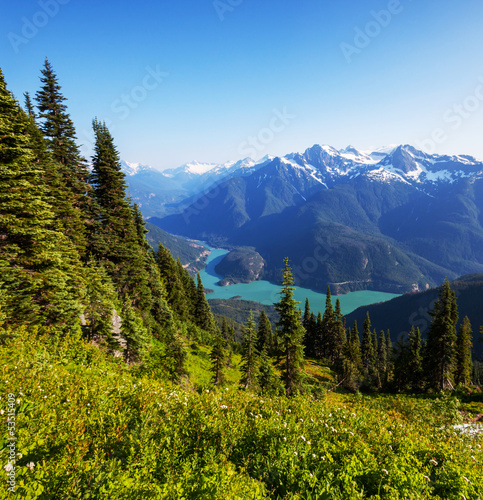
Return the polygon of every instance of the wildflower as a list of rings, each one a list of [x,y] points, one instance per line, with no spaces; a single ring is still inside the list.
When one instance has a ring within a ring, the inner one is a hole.
[[[285,437],[282,438],[284,439],[282,440],[287,441],[287,438]]]
[[[13,465],[9,463],[10,464],[6,464],[4,467],[7,472],[9,472],[13,469]]]
[[[298,454],[295,450],[294,455],[297,456],[298,456]]]
[[[315,454],[312,454],[312,456],[314,459],[317,458]]]
[[[3,415],[4,414],[4,410],[2,410],[4,409],[0,410],[0,414]]]
[[[225,405],[221,405],[220,408],[223,409],[227,409],[227,406]]]
[[[309,441],[307,441],[307,445],[309,445],[310,447],[311,443],[310,441]]]
[[[47,396],[44,396],[44,399],[47,399]]]
[[[323,461],[325,461],[325,457],[323,456],[322,456],[319,458]]]
[[[383,472],[387,475],[388,475],[388,471],[386,469],[382,469],[382,473]]]
[[[31,462],[26,465],[30,470],[34,470],[33,469],[35,466],[36,465],[32,462]]]
[[[300,418],[300,422],[303,422],[303,420],[304,419]]]
[[[432,459],[431,458],[430,463],[431,463],[436,466],[438,465],[438,462],[436,460]]]

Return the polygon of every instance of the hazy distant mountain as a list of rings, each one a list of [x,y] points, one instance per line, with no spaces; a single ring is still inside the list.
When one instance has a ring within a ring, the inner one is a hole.
[[[160,171],[146,165],[122,161],[122,169],[126,176],[129,193],[135,202],[139,204],[145,217],[160,216],[182,210],[184,200],[192,200],[208,189],[212,188],[220,182],[232,177],[249,175],[268,162],[273,158],[268,156],[256,162],[248,158],[235,162],[229,162],[222,164],[205,164],[194,161],[183,165],[177,168]]]
[[[406,340],[411,327],[419,328],[424,338],[427,334],[432,320],[430,315],[440,291],[433,288],[423,292],[407,294],[387,302],[360,307],[346,316],[348,327],[352,325],[356,320],[361,327],[367,312],[369,312],[373,327],[378,330],[390,330],[393,343],[402,338]],[[460,324],[465,316],[469,316],[475,335],[475,339],[473,347],[476,354],[481,356],[483,352],[483,343],[476,341],[478,331],[483,322],[483,309],[481,305],[483,301],[483,274],[471,274],[458,278],[450,284],[456,292]]]
[[[375,151],[360,151],[351,146],[339,151],[329,146],[315,145],[304,152],[271,159],[251,173],[226,179],[191,204],[179,215],[173,215],[153,222],[168,231],[210,241],[255,247],[266,262],[264,277],[278,281],[282,258],[288,256],[293,260],[297,283],[323,290],[330,283],[338,292],[368,288],[392,291],[403,291],[423,289],[438,284],[447,276],[451,278],[470,272],[483,272],[483,163],[470,156],[451,156],[429,155],[409,146],[395,146]]]

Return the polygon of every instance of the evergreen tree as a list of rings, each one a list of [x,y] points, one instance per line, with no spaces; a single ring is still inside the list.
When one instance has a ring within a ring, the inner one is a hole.
[[[166,300],[173,311],[180,320],[185,321],[189,318],[189,312],[190,305],[189,301],[186,297],[184,288],[182,278],[179,274],[179,269],[176,262],[172,256],[170,251],[160,243],[157,251],[155,255],[156,262],[161,275],[164,281],[167,294]]]
[[[464,386],[468,386],[471,382],[472,364],[472,357],[471,353],[472,347],[472,330],[470,320],[466,315],[459,329],[456,346],[456,367],[455,382]]]
[[[86,287],[86,294],[84,300],[84,318],[83,333],[90,340],[95,338],[103,340],[112,347],[119,347],[115,342],[113,335],[113,311],[119,308],[117,295],[113,284],[109,276],[103,267],[92,259],[85,264],[84,272]]]
[[[325,311],[322,318],[322,336],[318,338],[321,343],[319,347],[319,351],[322,357],[328,358],[332,360],[332,354],[334,349],[336,332],[335,334],[335,322],[336,320],[331,299],[330,285],[327,290]]]
[[[374,350],[374,346],[371,329],[371,323],[368,311],[365,320],[363,324],[362,341],[361,348],[362,362],[363,368],[366,374],[368,374],[373,371],[375,355]]]
[[[273,349],[273,333],[271,324],[269,319],[264,310],[262,310],[259,317],[258,322],[258,341],[257,348],[260,353],[265,348],[269,354]]]
[[[387,367],[385,383],[387,386],[391,382],[393,375],[394,367],[393,352],[393,348],[390,333],[388,329],[386,336],[386,349],[387,363]]]
[[[54,158],[64,167],[63,172],[67,185],[76,196],[78,202],[85,192],[85,183],[87,179],[88,172],[76,142],[76,134],[74,125],[67,111],[67,106],[63,103],[67,99],[62,95],[61,87],[49,61],[46,59],[42,71],[41,88],[36,94],[36,99],[39,111],[39,117],[41,121],[41,128],[47,141]]]
[[[55,325],[65,330],[75,330],[80,328],[81,299],[83,292],[83,284],[79,271],[80,265],[76,250],[68,239],[60,232],[52,206],[48,201],[48,188],[44,181],[45,171],[35,160],[35,154],[32,148],[33,137],[29,134],[31,122],[7,89],[3,76],[0,70],[0,280],[0,286],[6,293],[4,308],[8,324],[30,323],[44,326]]]
[[[278,375],[277,374],[268,354],[265,346],[260,353],[258,376],[258,384],[262,393],[272,396],[275,396],[283,393],[283,386]]]
[[[423,361],[421,351],[422,346],[421,335],[419,328],[415,329],[413,325],[409,333],[407,351],[407,358],[406,362],[407,370],[407,379],[412,390],[417,391],[422,389],[423,375]]]
[[[205,295],[204,287],[202,283],[199,273],[197,275],[197,296],[196,300],[195,309],[196,325],[208,332],[214,332],[215,328],[214,319]]]
[[[377,369],[378,377],[378,386],[380,390],[383,387],[385,382],[387,370],[387,345],[384,331],[381,330],[378,343],[377,359],[378,365]]]
[[[252,311],[250,311],[249,318],[243,329],[242,350],[242,363],[241,368],[242,376],[240,384],[245,389],[250,389],[252,390],[256,388],[258,380],[258,353],[257,348],[258,338]]]
[[[26,112],[30,118],[35,121],[36,119],[36,114],[34,110],[33,104],[32,104],[30,96],[28,92],[24,92],[25,104],[25,108]]]
[[[451,288],[448,280],[446,279],[440,290],[439,297],[431,313],[432,321],[428,334],[425,364],[425,370],[430,388],[437,390],[443,390],[449,388],[453,388],[453,375],[455,368],[455,350],[457,337],[456,330],[456,324],[458,320],[457,306],[455,293]]]
[[[221,385],[225,382],[226,376],[226,362],[227,354],[226,350],[224,346],[224,340],[221,335],[221,333],[217,332],[214,337],[214,341],[212,349],[210,353],[211,366],[212,376],[212,381],[213,385],[217,386]]]
[[[280,340],[281,350],[284,357],[283,370],[283,378],[287,397],[291,396],[300,390],[302,377],[301,370],[301,366],[304,358],[303,339],[305,331],[301,321],[301,313],[297,306],[300,303],[295,300],[293,296],[294,289],[293,285],[294,281],[288,257],[284,261],[285,266],[283,272],[283,286],[280,293],[281,297],[280,301],[275,306],[280,318],[277,324],[277,335]]]

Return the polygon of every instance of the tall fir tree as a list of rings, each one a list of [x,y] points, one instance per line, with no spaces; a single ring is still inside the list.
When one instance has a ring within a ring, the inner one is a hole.
[[[407,380],[412,391],[420,391],[423,387],[423,374],[422,343],[420,329],[413,326],[410,330],[408,340],[406,365],[407,367]]]
[[[257,348],[260,353],[265,348],[268,354],[273,352],[273,333],[271,324],[269,319],[264,310],[262,310],[259,317],[258,322],[258,341]]]
[[[277,324],[277,335],[280,340],[281,351],[284,357],[283,366],[283,378],[287,397],[291,396],[300,391],[302,384],[302,377],[301,368],[304,357],[303,340],[305,332],[302,323],[301,313],[298,307],[299,302],[294,299],[294,280],[288,257],[284,261],[282,289],[280,293],[281,297],[279,302],[275,304],[275,308],[279,314],[279,320]]]
[[[430,313],[432,317],[432,321],[427,338],[427,344],[425,364],[425,371],[429,386],[434,390],[443,390],[453,388],[455,366],[456,342],[457,338],[456,327],[458,316],[456,296],[450,285],[449,281],[446,279],[440,290],[438,299],[435,304],[433,309]]]
[[[363,325],[362,340],[361,346],[362,364],[366,375],[370,374],[373,370],[375,357],[374,346],[371,329],[371,322],[370,317],[368,311]]]
[[[195,308],[195,319],[197,326],[208,332],[214,333],[216,329],[215,322],[207,300],[205,294],[204,287],[200,276],[198,272],[197,277],[197,292]]]
[[[472,330],[470,320],[466,315],[458,331],[456,346],[456,365],[455,382],[464,386],[468,386],[471,382],[472,366]]]
[[[67,111],[67,107],[64,103],[67,99],[62,95],[60,83],[50,63],[47,58],[44,63],[44,67],[41,71],[41,88],[36,94],[36,98],[41,128],[47,141],[54,158],[64,167],[63,171],[67,185],[76,195],[82,195],[85,191],[85,185],[88,173],[84,160],[76,143],[76,134],[74,125]]]
[[[81,256],[85,254],[86,247],[85,224],[87,217],[87,186],[88,172],[85,160],[82,156],[76,142],[76,134],[74,125],[69,115],[65,103],[66,99],[62,94],[58,79],[49,62],[46,58],[42,71],[41,88],[36,94],[37,105],[39,112],[37,118],[33,112],[29,96],[26,96],[26,106],[33,119],[38,118],[39,123],[54,161],[58,163],[63,185],[62,195],[71,206],[76,215],[68,212],[64,218],[65,233],[75,244]]]
[[[226,362],[228,353],[227,353],[224,340],[219,331],[214,336],[214,340],[210,355],[211,364],[212,380],[213,385],[218,386],[222,385],[226,379]]]
[[[31,119],[23,112],[6,87],[2,72],[0,72],[0,285],[5,291],[4,312],[7,316],[7,324],[37,324],[43,326],[55,325],[65,330],[78,330],[80,326],[81,301],[84,291],[83,283],[79,271],[80,265],[76,250],[70,241],[64,236],[55,220],[54,210],[49,202],[48,187],[43,180],[45,173],[41,165],[35,161],[35,154],[32,148],[33,139],[30,133]]]
[[[240,384],[244,389],[255,390],[258,384],[259,357],[259,353],[257,349],[258,337],[253,316],[253,311],[250,311],[249,317],[246,324],[243,329],[242,350],[241,354],[242,360],[241,369],[242,375]]]

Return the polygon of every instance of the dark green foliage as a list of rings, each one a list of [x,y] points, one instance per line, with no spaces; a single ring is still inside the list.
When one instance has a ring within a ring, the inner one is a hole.
[[[113,312],[119,309],[118,297],[113,284],[109,276],[103,266],[91,259],[84,267],[84,277],[86,285],[86,294],[83,302],[85,307],[84,312],[83,334],[89,339],[101,339],[113,345]]]
[[[226,376],[226,363],[228,354],[225,347],[225,342],[223,338],[219,332],[214,336],[213,345],[210,353],[212,380],[213,385],[217,386],[221,385],[225,382]]]
[[[281,395],[284,391],[280,378],[276,372],[274,367],[265,347],[260,353],[258,373],[258,385],[262,394],[266,394],[272,396]]]
[[[160,244],[155,255],[155,259],[161,275],[165,284],[167,295],[166,299],[171,309],[174,311],[178,318],[184,321],[188,320],[192,306],[191,300],[186,297],[183,281],[183,277],[179,275],[179,267],[169,251]]]
[[[33,104],[32,104],[30,96],[28,92],[24,92],[25,104],[25,110],[29,117],[32,118],[35,122],[36,116],[36,114],[34,110]]]
[[[66,98],[62,95],[60,85],[51,65],[46,58],[41,78],[42,87],[36,94],[36,98],[42,130],[55,160],[65,167],[63,171],[67,186],[77,195],[82,195],[85,190],[84,184],[87,179],[87,170],[75,141],[76,135],[74,125],[69,115],[65,104]]]
[[[313,312],[311,312],[308,298],[306,298],[303,319],[303,326],[306,332],[304,339],[305,353],[306,357],[317,357],[317,350],[316,348],[318,340],[318,335],[316,320]]]
[[[187,376],[187,371],[185,365],[187,359],[188,353],[187,347],[183,339],[178,332],[167,342],[163,362],[163,367],[168,374],[168,377],[174,382],[179,382],[183,376]]]
[[[419,328],[412,327],[408,339],[406,368],[407,370],[407,381],[408,379],[410,389],[414,391],[420,391],[423,385],[422,383],[424,378],[421,334]]]
[[[76,142],[76,134],[73,122],[67,112],[67,108],[64,103],[66,99],[62,94],[60,85],[51,65],[46,58],[41,79],[42,87],[36,94],[36,99],[39,112],[38,117],[40,126],[54,161],[58,163],[58,169],[63,185],[62,191],[55,194],[64,197],[66,202],[71,205],[70,211],[77,212],[72,214],[67,210],[67,218],[65,226],[66,233],[75,244],[82,257],[85,251],[84,223],[86,219],[87,197],[86,199],[88,173],[85,160],[82,156]],[[35,116],[31,110],[30,99],[26,97],[26,106],[34,121]]]
[[[458,320],[458,313],[455,292],[451,289],[448,279],[441,287],[439,297],[435,304],[431,313],[432,321],[428,334],[425,364],[425,371],[430,388],[434,390],[442,390],[453,387],[453,376],[455,368],[456,342],[457,338],[456,329],[456,324]]]
[[[258,337],[257,348],[260,353],[265,349],[269,353],[273,352],[274,348],[274,343],[272,327],[269,319],[264,310],[262,310],[259,317],[258,322]]]
[[[83,285],[79,272],[79,257],[72,243],[64,236],[55,220],[54,209],[48,201],[48,187],[43,181],[45,174],[43,166],[35,162],[35,154],[32,148],[31,121],[20,108],[6,88],[2,73],[0,72],[0,269],[0,288],[5,289],[4,309],[10,324],[30,323],[46,326],[55,324],[66,330],[78,329]]]
[[[259,353],[257,349],[258,339],[257,331],[253,317],[253,313],[251,313],[249,319],[243,329],[242,350],[242,362],[241,367],[242,377],[240,382],[241,388],[253,390],[257,388],[259,364]]]
[[[283,286],[280,293],[281,297],[280,301],[274,305],[280,317],[277,327],[276,333],[282,355],[284,356],[283,367],[282,369],[286,395],[291,396],[300,391],[302,382],[301,365],[304,358],[303,340],[305,332],[301,319],[301,313],[297,306],[299,303],[293,298],[294,286],[293,288],[294,281],[288,258],[284,260],[285,266],[283,272]]]
[[[464,386],[468,386],[471,382],[472,364],[472,330],[469,318],[466,315],[459,329],[456,344],[456,363],[455,382]]]
[[[201,328],[209,332],[215,332],[216,328],[215,321],[205,296],[204,288],[199,274],[198,272],[197,279],[197,288],[194,311],[195,311],[195,323]]]

